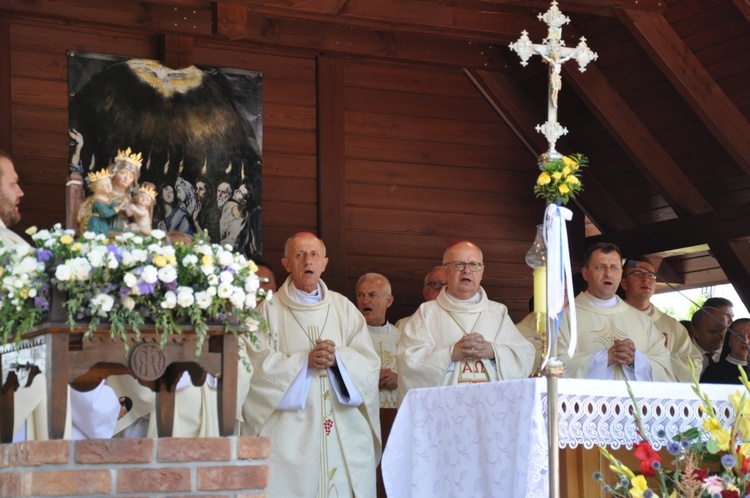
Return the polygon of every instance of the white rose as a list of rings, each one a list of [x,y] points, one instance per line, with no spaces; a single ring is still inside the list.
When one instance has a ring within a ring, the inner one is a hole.
[[[83,234],[83,238],[87,240],[93,240],[96,236],[97,235],[93,232],[87,231]]]
[[[228,299],[233,293],[233,287],[231,284],[227,283],[220,283],[217,290],[218,294],[218,298],[219,297],[223,299]]]
[[[137,235],[133,237],[133,243],[138,244],[142,244],[144,241],[143,237],[139,235]]]
[[[148,265],[143,268],[142,274],[141,272],[141,277],[143,281],[149,284],[155,284],[158,278],[158,272],[157,268],[152,265]]]
[[[174,309],[177,303],[177,299],[175,293],[172,291],[168,291],[165,293],[164,300],[160,303],[161,308],[166,309]]]
[[[234,286],[234,291],[229,299],[232,305],[238,308],[243,308],[245,301],[245,292],[240,288]]]
[[[232,283],[234,279],[234,275],[231,272],[227,271],[222,271],[219,276],[219,279],[221,283]]]
[[[36,240],[45,241],[49,239],[51,235],[49,231],[50,230],[44,229],[39,231],[34,235],[33,239]]]
[[[212,301],[212,296],[208,292],[204,291],[200,291],[195,294],[195,301],[198,307],[205,310],[211,305]]]
[[[183,286],[177,288],[177,304],[182,307],[186,308],[192,305],[195,301],[195,297],[193,293],[193,289],[189,287],[181,287]]]
[[[219,278],[217,275],[213,274],[210,275],[209,274],[207,279],[210,286],[217,286],[219,283]]]
[[[102,266],[105,257],[107,253],[106,247],[96,246],[91,249],[87,255],[87,258],[93,267],[98,268]]]
[[[119,263],[114,253],[110,252],[108,252],[107,257],[107,267],[110,269],[117,269],[119,265]]]
[[[121,298],[121,303],[124,308],[128,310],[133,310],[135,307],[136,302],[135,301],[132,297],[128,296],[123,296],[125,297]]]
[[[188,254],[183,258],[182,262],[183,266],[188,267],[194,266],[198,263],[198,259],[196,255],[192,254]]]
[[[159,280],[165,283],[169,283],[175,281],[177,278],[177,272],[174,266],[168,265],[159,269],[157,273]]]
[[[56,267],[55,276],[59,281],[64,282],[71,280],[72,276],[72,269],[66,264],[61,264]]]
[[[92,299],[92,303],[94,307],[100,309],[106,313],[110,312],[114,304],[114,298],[108,294],[100,293]]]
[[[136,262],[136,260],[133,255],[131,251],[125,250],[121,250],[121,263],[124,267],[128,268],[134,266]]]
[[[218,259],[220,266],[224,267],[228,266],[232,263],[234,258],[232,253],[228,251],[220,251],[218,255]]]
[[[123,281],[127,287],[132,288],[136,287],[138,280],[137,276],[133,273],[131,272],[127,272],[123,277]]]
[[[166,233],[162,230],[158,229],[153,229],[151,232],[151,236],[156,239],[159,240],[163,239],[166,237]]]
[[[79,257],[71,260],[70,262],[75,279],[79,281],[83,281],[88,280],[91,276],[92,268],[89,262],[86,258]]]
[[[251,292],[246,294],[244,306],[245,309],[250,310],[254,309],[257,303],[257,296],[255,292]]]
[[[257,274],[253,274],[246,278],[244,282],[244,287],[246,292],[254,292],[258,290],[260,286],[260,280]]]
[[[18,274],[23,274],[27,275],[36,272],[39,268],[39,263],[35,257],[24,257],[13,269],[13,273]]]
[[[212,265],[201,265],[200,268],[204,275],[205,275],[209,277],[214,273],[214,266]]]
[[[133,249],[132,253],[132,257],[137,261],[139,262],[143,262],[147,261],[148,257],[148,253],[146,250],[140,249]]]

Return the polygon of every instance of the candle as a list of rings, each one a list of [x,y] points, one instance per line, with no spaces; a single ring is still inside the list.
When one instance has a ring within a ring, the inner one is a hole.
[[[546,331],[546,265],[534,267],[533,270],[533,278],[534,312],[536,316],[536,321],[537,333],[542,333]]]

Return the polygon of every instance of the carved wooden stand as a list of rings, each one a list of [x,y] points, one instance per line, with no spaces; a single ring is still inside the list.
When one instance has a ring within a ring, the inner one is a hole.
[[[223,326],[209,327],[209,336],[203,344],[200,356],[196,357],[197,337],[190,326],[183,326],[183,335],[171,337],[163,349],[159,347],[160,336],[152,326],[142,326],[140,339],[136,340],[135,334],[128,334],[127,340],[131,350],[126,357],[122,340],[112,341],[106,327],[95,331],[90,339],[82,339],[89,324],[81,324],[72,330],[63,320],[46,323],[24,335],[17,348],[12,344],[0,347],[0,358],[2,362],[2,375],[0,387],[0,443],[12,442],[14,393],[20,385],[27,386],[39,372],[47,377],[49,435],[51,439],[62,439],[64,434],[68,384],[81,391],[92,390],[108,375],[129,374],[156,393],[156,411],[159,437],[172,436],[176,385],[183,372],[187,371],[195,385],[202,385],[208,372],[217,378],[219,429],[221,436],[232,436],[236,419],[238,354],[238,338],[231,333],[225,334]]]

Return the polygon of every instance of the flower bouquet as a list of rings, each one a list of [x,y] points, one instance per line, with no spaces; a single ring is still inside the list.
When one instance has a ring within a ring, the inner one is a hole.
[[[613,485],[604,483],[602,474],[598,471],[593,477],[603,483],[603,491],[617,497],[646,498],[745,498],[750,496],[750,440],[750,384],[744,370],[739,368],[743,387],[728,398],[735,415],[730,428],[724,428],[718,418],[709,397],[701,391],[693,369],[694,381],[693,389],[701,401],[700,410],[707,415],[702,426],[693,428],[678,435],[666,444],[667,452],[673,457],[671,470],[663,467],[661,455],[655,451],[649,441],[645,440],[635,445],[635,455],[640,462],[640,475],[633,472],[602,446],[598,449],[610,462],[610,468],[620,479]],[[640,409],[629,385],[628,391],[634,404],[634,414],[639,435],[646,435],[641,422]]]
[[[0,322],[0,337],[5,344],[12,336],[16,339],[42,321],[50,307],[50,290],[62,295],[70,327],[80,322],[89,322],[85,337],[89,337],[103,322],[107,322],[112,339],[125,338],[130,331],[139,336],[139,327],[148,322],[153,323],[163,346],[171,335],[182,333],[181,324],[191,324],[198,338],[196,354],[200,353],[210,323],[221,323],[227,332],[248,334],[251,340],[262,323],[255,309],[256,299],[264,297],[254,263],[225,247],[207,242],[204,234],[197,236],[191,245],[170,244],[164,232],[155,229],[149,237],[125,232],[110,241],[107,237],[87,232],[75,239],[73,230],[64,230],[59,224],[48,230],[28,229],[37,248],[24,247],[0,248],[0,305],[11,319]]]
[[[588,159],[581,154],[572,154],[572,155],[546,161],[541,166],[542,171],[537,179],[534,191],[538,197],[543,197],[551,204],[566,204],[584,189],[581,179],[581,168],[588,166]]]

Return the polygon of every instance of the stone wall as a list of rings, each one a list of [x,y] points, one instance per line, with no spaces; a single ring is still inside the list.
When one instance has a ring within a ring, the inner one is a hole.
[[[268,463],[270,444],[268,438],[246,437],[229,437],[225,438],[181,438],[66,441],[62,440],[30,442],[0,445],[0,496],[45,496],[169,497],[266,498],[265,491],[268,481]]]

